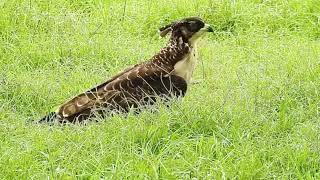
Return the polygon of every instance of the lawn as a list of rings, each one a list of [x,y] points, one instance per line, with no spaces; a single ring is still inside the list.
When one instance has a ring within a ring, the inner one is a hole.
[[[320,179],[320,0],[202,0],[134,1],[116,0],[60,0],[52,1],[18,0],[1,0],[0,5],[0,179],[97,179],[101,178],[130,179],[270,179]],[[160,104],[158,112],[144,111],[138,115],[108,117],[100,122],[83,125],[36,125],[29,122],[40,118],[66,100],[102,82],[128,66],[147,60],[167,43],[167,38],[159,39],[158,28],[170,22],[188,16],[199,16],[215,28],[215,32],[206,36],[199,45],[199,61],[193,78],[201,83],[189,86],[186,97],[181,101],[173,102],[170,109]]]

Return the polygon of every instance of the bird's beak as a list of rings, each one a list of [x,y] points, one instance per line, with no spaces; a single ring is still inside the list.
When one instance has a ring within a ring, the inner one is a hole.
[[[213,28],[208,24],[205,24],[204,28],[208,31],[206,32],[214,32]]]

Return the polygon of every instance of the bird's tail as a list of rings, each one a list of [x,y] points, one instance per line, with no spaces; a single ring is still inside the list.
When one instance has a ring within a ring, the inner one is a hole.
[[[60,119],[57,114],[56,112],[50,112],[50,113],[42,118],[38,121],[36,122],[39,123],[48,123],[53,122],[59,119]]]

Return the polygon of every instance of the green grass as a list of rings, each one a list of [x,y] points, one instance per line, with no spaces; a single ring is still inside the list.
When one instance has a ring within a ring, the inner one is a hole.
[[[185,1],[171,0],[166,2],[146,1],[59,0],[53,1],[18,0],[1,0],[0,8],[0,179],[71,179],[75,178],[86,179],[112,178],[189,179],[194,177],[208,179],[260,179],[320,179],[320,0],[243,0],[237,1],[209,0]],[[26,123],[30,120],[38,119],[53,108],[73,96],[101,82],[127,66],[146,60],[166,44],[166,39],[158,39],[157,28],[167,23],[186,16],[199,16],[215,27],[216,32],[207,36],[200,44],[200,58],[194,78],[202,80],[201,84],[191,86],[182,102],[176,102],[170,109],[160,106],[158,113],[144,112],[139,115],[129,115],[128,119],[120,116],[111,117],[100,123],[92,123],[85,126],[74,125],[60,126],[33,125]]]

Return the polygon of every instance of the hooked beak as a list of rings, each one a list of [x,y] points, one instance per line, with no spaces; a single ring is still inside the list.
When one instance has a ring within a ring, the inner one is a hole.
[[[213,28],[208,24],[205,24],[204,28],[208,31],[206,32],[214,32]]]

